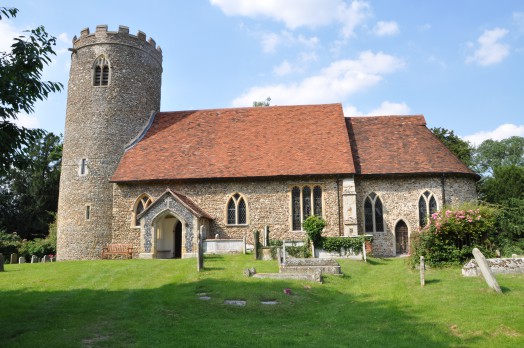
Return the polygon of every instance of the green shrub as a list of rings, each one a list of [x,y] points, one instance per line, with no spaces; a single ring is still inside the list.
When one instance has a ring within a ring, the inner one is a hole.
[[[4,230],[0,230],[0,254],[4,254],[6,256],[6,260],[9,260],[9,255],[13,253],[18,253],[18,249],[20,248],[22,242],[20,237],[15,233],[6,233]]]
[[[495,208],[488,206],[466,204],[454,209],[448,209],[436,212],[430,217],[428,225],[413,235],[411,245],[411,265],[419,263],[420,256],[424,256],[427,264],[431,266],[442,266],[452,264],[461,264],[472,258],[472,248],[477,247],[488,257],[494,256],[494,246],[493,242],[497,212]]]
[[[297,258],[308,258],[312,256],[311,253],[309,246],[309,243],[306,241],[303,245],[299,246],[286,246],[285,250],[289,256]]]
[[[19,249],[20,256],[25,256],[26,260],[33,255],[35,255],[41,258],[46,255],[56,255],[56,243],[49,239],[42,239],[38,238],[33,240],[23,242]]]
[[[347,252],[350,248],[356,254],[362,252],[363,243],[370,237],[360,236],[358,237],[350,237],[352,238],[344,237],[326,237],[322,239],[322,243],[321,247],[326,251],[331,252],[341,252],[341,249],[345,249]]]
[[[309,240],[312,242],[315,247],[321,246],[322,242],[322,238],[321,234],[326,224],[325,220],[318,216],[312,215],[307,218],[303,223],[303,227],[307,235]]]

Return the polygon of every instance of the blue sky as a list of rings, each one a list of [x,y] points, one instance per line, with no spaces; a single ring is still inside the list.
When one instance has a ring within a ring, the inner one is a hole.
[[[132,33],[142,30],[162,47],[164,56],[161,111],[249,106],[255,101],[271,97],[273,105],[342,103],[347,116],[406,114],[424,114],[429,127],[445,127],[476,144],[487,138],[500,139],[514,135],[524,136],[524,1],[454,0],[427,1],[411,0],[348,1],[340,0],[256,0],[86,1],[19,0],[4,2],[1,6],[16,7],[21,11],[14,20],[0,20],[0,51],[6,50],[12,37],[23,30],[43,25],[58,41],[52,65],[46,68],[44,79],[68,83],[71,40],[84,26],[94,31],[97,24],[107,24],[110,30],[117,30],[118,25],[127,25]],[[63,91],[36,105],[34,114],[20,116],[20,124],[63,133],[67,92]]]

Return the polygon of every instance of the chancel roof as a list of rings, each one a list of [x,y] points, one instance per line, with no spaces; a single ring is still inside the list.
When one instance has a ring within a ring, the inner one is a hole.
[[[448,150],[444,144],[426,127],[426,121],[422,115],[415,116],[388,116],[366,117],[353,117],[345,118],[357,174],[367,175],[384,174],[433,174],[437,173],[477,175]]]
[[[124,154],[111,180],[113,182],[201,179],[211,179],[257,177],[273,177],[319,175],[354,174],[355,169],[341,104],[320,105],[278,106],[217,109],[157,113],[143,132]]]

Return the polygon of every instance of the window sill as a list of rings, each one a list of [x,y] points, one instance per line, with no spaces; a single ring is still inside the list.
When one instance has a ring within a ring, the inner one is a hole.
[[[248,224],[226,224],[226,227],[247,227],[250,225]]]

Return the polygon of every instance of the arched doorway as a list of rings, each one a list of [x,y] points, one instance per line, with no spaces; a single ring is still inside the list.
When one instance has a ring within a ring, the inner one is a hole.
[[[408,227],[406,223],[402,220],[399,220],[395,227],[396,249],[396,254],[398,255],[403,254],[407,254],[409,250],[408,247],[409,247],[408,236]]]
[[[182,258],[183,230],[183,225],[179,218],[170,213],[168,213],[155,222],[156,240],[156,258],[163,259],[178,258]]]

